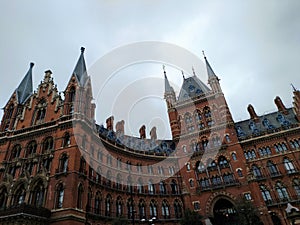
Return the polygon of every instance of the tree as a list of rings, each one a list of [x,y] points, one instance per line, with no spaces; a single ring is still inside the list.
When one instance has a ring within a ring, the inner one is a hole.
[[[189,210],[191,209],[186,209],[184,212],[184,214],[181,220],[180,219],[180,224],[183,225],[203,225],[202,221],[201,221],[203,217],[201,215],[194,211]]]
[[[118,217],[116,218],[112,221],[112,225],[129,225],[128,219],[122,217]]]
[[[251,201],[247,200],[243,197],[240,197],[236,202],[235,206],[239,224],[248,225],[263,225],[259,217],[259,212],[255,206],[253,205]]]

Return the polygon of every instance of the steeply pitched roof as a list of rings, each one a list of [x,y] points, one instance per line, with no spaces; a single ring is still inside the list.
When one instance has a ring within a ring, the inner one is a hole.
[[[18,104],[24,104],[29,97],[30,97],[33,92],[32,75],[32,69],[34,65],[34,63],[30,63],[30,67],[28,71],[23,79],[19,85],[16,90],[16,93]]]
[[[206,65],[207,72],[208,76],[208,79],[215,77],[217,77],[214,72],[207,59],[205,55],[204,57]]]
[[[250,119],[238,122],[235,123],[235,127],[239,138],[241,139],[245,139],[249,138],[254,135],[254,136],[258,136],[266,132],[271,132],[269,133],[276,132],[280,127],[287,128],[298,123],[295,117],[295,115],[292,108],[290,108],[286,110],[288,110],[288,114],[284,115],[279,112],[273,112],[266,115],[260,116],[258,116],[258,118],[257,122],[254,121]]]
[[[164,72],[165,86],[165,93],[175,92],[174,91],[174,90],[171,86],[166,75],[166,72]]]
[[[88,77],[86,67],[84,56],[84,52],[85,48],[83,47],[81,47],[81,53],[76,65],[74,69],[73,73],[76,77],[80,85],[80,86],[84,86],[86,82]]]
[[[189,99],[202,94],[208,93],[211,90],[195,75],[192,76],[184,79],[179,95],[178,100],[181,101]]]

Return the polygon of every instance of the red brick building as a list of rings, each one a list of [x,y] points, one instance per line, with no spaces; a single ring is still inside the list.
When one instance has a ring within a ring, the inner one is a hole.
[[[242,197],[253,202],[260,212],[260,217],[264,224],[289,224],[290,216],[285,211],[288,206],[299,207],[300,191],[299,165],[300,133],[300,92],[294,88],[294,108],[286,108],[279,97],[274,98],[278,111],[259,117],[252,106],[247,106],[251,119],[238,122],[233,121],[218,79],[205,57],[209,87],[200,80],[195,73],[190,77],[184,78],[180,93],[176,95],[168,80],[165,70],[165,95],[173,140],[157,140],[155,128],[151,128],[150,139],[146,139],[146,129],[143,125],[140,130],[140,137],[134,137],[124,134],[124,121],[117,122],[115,127],[113,116],[107,119],[106,127],[97,125],[94,117],[96,105],[92,103],[91,79],[86,72],[83,47],[80,56],[62,97],[56,87],[50,70],[46,71],[43,80],[34,93],[32,82],[32,63],[27,73],[5,106],[0,128],[0,224],[11,224],[12,220],[18,224],[51,224],[55,225],[80,224],[110,224],[115,217],[127,217],[132,224],[145,224],[155,217],[155,224],[178,224],[184,210],[188,208],[199,212],[204,217],[207,224],[234,224],[236,215],[235,210],[235,201]]]

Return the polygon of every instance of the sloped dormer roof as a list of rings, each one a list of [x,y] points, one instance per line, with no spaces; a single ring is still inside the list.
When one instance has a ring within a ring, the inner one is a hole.
[[[181,88],[180,91],[178,99],[179,101],[183,101],[194,97],[199,95],[208,93],[210,90],[197,76],[193,75],[193,76],[186,78],[185,77]]]
[[[32,95],[33,91],[32,76],[32,69],[34,65],[34,63],[30,63],[30,67],[28,71],[23,79],[19,85],[16,90],[16,95],[18,103],[19,104],[24,104],[28,98]]]

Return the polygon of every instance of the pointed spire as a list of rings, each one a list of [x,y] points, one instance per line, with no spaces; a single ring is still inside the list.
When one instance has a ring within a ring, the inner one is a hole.
[[[174,92],[174,91],[169,82],[166,74],[165,65],[163,65],[164,76],[165,82],[165,90],[166,94],[168,92]]]
[[[79,82],[80,85],[83,86],[85,85],[88,75],[87,77],[86,63],[85,65],[84,53],[85,49],[84,47],[81,47],[81,53],[74,70],[73,73],[76,77]]]
[[[192,68],[193,76],[196,76],[196,74],[193,66]]]
[[[185,81],[184,71],[182,70],[181,70],[182,76]]]
[[[293,89],[294,92],[298,91],[297,90],[293,84],[291,82],[291,85]]]
[[[210,78],[217,77],[214,72],[209,63],[204,52],[205,51],[202,51],[205,61],[207,70],[208,78]]]
[[[18,104],[24,104],[26,101],[30,96],[33,92],[32,75],[32,69],[34,65],[35,64],[31,62],[30,65],[30,67],[28,71],[23,79],[17,88],[16,91],[17,98]]]

